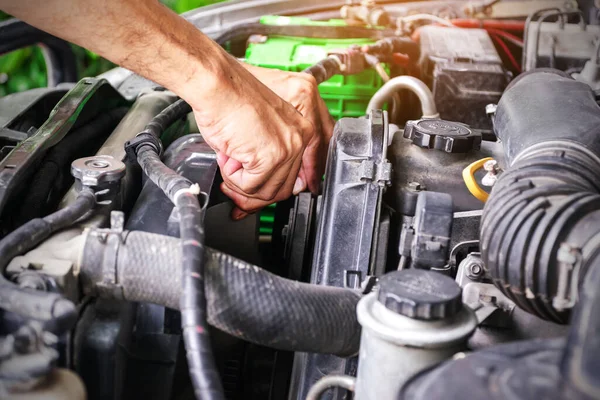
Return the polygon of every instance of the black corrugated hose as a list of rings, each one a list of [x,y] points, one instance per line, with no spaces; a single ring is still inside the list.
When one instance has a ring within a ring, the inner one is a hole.
[[[138,162],[151,181],[161,188],[174,204],[179,214],[180,224],[180,236],[182,252],[182,291],[180,301],[183,334],[190,375],[197,399],[216,400],[224,400],[222,384],[212,354],[206,314],[206,299],[204,289],[204,233],[201,207],[196,194],[191,191],[192,183],[166,166],[161,160],[156,147],[150,143],[140,145],[136,150]],[[141,134],[150,134],[156,138],[172,124],[192,110],[183,100],[178,100],[154,118]]]
[[[62,333],[70,328],[76,317],[76,309],[73,303],[57,293],[50,293],[21,288],[6,279],[4,275],[7,266],[12,259],[29,251],[56,232],[70,226],[94,208],[96,201],[93,191],[89,189],[83,189],[73,203],[58,211],[43,218],[36,218],[26,223],[3,238],[0,242],[0,309],[28,318],[43,321],[45,325],[45,330],[55,333]]]
[[[361,297],[360,292],[355,290],[305,283],[277,276],[259,267],[207,247],[204,255],[205,289],[207,301],[207,319],[211,325],[233,336],[259,345],[289,351],[333,354],[343,357],[351,356],[358,351],[361,330],[356,315],[356,306]],[[93,235],[88,235],[81,260],[81,283],[85,293],[123,300],[152,303],[178,309],[181,290],[181,276],[180,271],[182,254],[179,240],[168,236],[138,231],[122,232],[117,249],[111,247]],[[114,290],[106,286],[104,271],[107,267],[116,275],[119,287]]]

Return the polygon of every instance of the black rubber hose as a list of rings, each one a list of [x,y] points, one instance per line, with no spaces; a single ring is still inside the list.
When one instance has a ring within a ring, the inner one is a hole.
[[[389,56],[395,53],[402,53],[407,55],[413,63],[417,63],[420,58],[420,45],[410,38],[404,37],[391,37],[389,38],[382,39],[371,45],[366,45],[362,47],[369,54],[384,56]]]
[[[69,43],[40,30],[17,19],[11,19],[0,23],[0,54],[7,53],[19,49],[34,45],[42,44],[47,51],[48,57],[47,62],[48,78],[48,86],[52,87],[64,82],[75,82],[78,80],[77,65],[75,55]]]
[[[166,108],[149,122],[140,134],[148,133],[157,138],[158,138],[173,124],[192,111],[192,108],[183,99],[179,99]]]
[[[578,270],[575,264],[566,266],[559,256],[565,252],[580,253],[583,266],[578,273],[579,280],[585,279],[585,267],[587,260],[597,247],[591,240],[600,230],[600,139],[600,109],[589,86],[565,76],[562,72],[544,70],[523,74],[505,91],[498,105],[494,121],[494,131],[502,143],[509,164],[494,186],[483,211],[480,229],[481,252],[485,265],[499,289],[523,309],[542,318],[561,323],[569,322],[569,307],[555,306],[554,298],[563,299],[559,289],[567,277],[564,272]]]
[[[361,294],[352,290],[304,283],[283,278],[268,272],[256,266],[211,249],[205,248],[205,283],[208,323],[236,337],[261,345],[283,350],[334,354],[340,356],[351,356],[358,351],[361,330],[356,317],[356,306]],[[125,300],[154,303],[178,309],[181,290],[181,258],[182,250],[178,239],[161,235],[135,231],[124,234],[114,258],[105,243],[92,236],[86,240],[81,267],[82,284],[85,292],[92,295],[113,296],[120,293]],[[103,267],[108,261],[121,290],[102,290],[107,284],[98,285],[103,279]]]
[[[305,69],[303,72],[312,75],[315,79],[318,85],[330,79],[334,75],[341,73],[340,68],[340,61],[332,57],[327,57],[314,65]]]
[[[137,160],[148,178],[160,188],[174,204],[179,214],[179,219],[182,257],[181,284],[179,288],[180,306],[184,342],[190,375],[197,399],[224,399],[224,393],[212,353],[206,313],[206,300],[204,285],[204,234],[202,212],[197,196],[190,191],[192,183],[166,166],[160,159],[157,149],[152,145],[141,145],[137,150]],[[157,138],[173,123],[191,111],[191,107],[182,100],[178,100],[150,121],[142,133]]]
[[[79,194],[75,202],[60,210],[43,218],[33,219],[3,238],[0,242],[0,308],[27,318],[39,320],[45,322],[47,330],[64,332],[74,321],[76,317],[76,310],[73,303],[63,298],[60,294],[29,290],[21,288],[6,279],[4,275],[7,266],[12,259],[29,251],[56,232],[70,226],[94,208],[96,201],[94,193],[90,190],[84,189]]]

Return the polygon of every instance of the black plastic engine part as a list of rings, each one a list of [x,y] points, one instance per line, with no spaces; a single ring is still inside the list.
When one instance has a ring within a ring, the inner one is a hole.
[[[416,206],[415,217],[410,225],[405,223],[402,229],[399,248],[399,254],[403,257],[402,264],[404,268],[410,259],[411,268],[428,269],[440,269],[447,264],[452,234],[453,216],[454,218],[452,198],[449,194],[423,191],[418,194]]]
[[[585,280],[586,269],[598,248],[597,236],[600,231],[600,185],[597,180],[600,175],[600,109],[589,86],[565,76],[561,71],[543,70],[523,74],[511,84],[499,102],[494,122],[495,133],[503,144],[509,164],[494,186],[483,212],[480,233],[482,259],[499,289],[522,308],[543,318],[565,323],[568,318],[568,311],[576,301],[578,281]]]
[[[50,148],[57,144],[73,128],[80,127],[100,113],[127,104],[124,98],[110,85],[103,79],[86,78],[81,81],[63,97],[53,110],[48,120],[31,136],[17,145],[0,163],[0,215],[4,212],[8,201],[13,198],[18,197],[31,176],[36,171],[35,167]]]
[[[464,153],[480,148],[482,139],[481,133],[471,129],[466,125],[461,123],[436,119],[424,119],[420,120],[407,122],[404,131],[404,137],[412,141],[412,143],[422,148],[435,149],[451,153]]]
[[[492,157],[502,166],[504,165],[504,156],[501,144],[496,142],[482,141],[480,150],[472,150],[466,153],[450,153],[416,146],[399,134],[395,134],[388,152],[388,157],[393,166],[392,189],[385,194],[385,202],[402,215],[414,216],[416,202],[418,193],[424,190],[448,194],[452,195],[455,212],[465,212],[483,209],[483,203],[474,197],[467,189],[462,176],[463,169],[468,165],[483,158]],[[462,238],[462,240],[476,239],[478,237],[476,233],[472,238]]]
[[[462,122],[474,128],[491,130],[491,123],[485,109],[486,105],[497,102],[509,81],[509,77],[488,33],[481,29],[462,29],[430,26],[420,28],[421,60],[421,75],[426,83],[432,88],[437,109],[442,119]]]
[[[386,158],[388,135],[387,114],[376,109],[365,119],[342,119],[337,123],[329,149],[326,171],[326,179],[319,212],[311,279],[310,283],[335,287],[358,288],[366,277],[373,274],[385,260],[377,257],[377,248],[388,239],[379,231],[383,192],[391,177],[391,166]],[[304,399],[313,384],[326,374],[354,374],[356,370],[356,359],[344,359],[328,355],[306,354],[296,354],[290,398]],[[337,390],[329,393],[336,399],[344,397],[342,391]]]
[[[40,127],[48,117],[52,109],[67,92],[71,85],[61,85],[60,88],[42,88],[11,94],[0,98],[0,162],[13,149],[15,145],[31,136],[36,131],[30,128]]]

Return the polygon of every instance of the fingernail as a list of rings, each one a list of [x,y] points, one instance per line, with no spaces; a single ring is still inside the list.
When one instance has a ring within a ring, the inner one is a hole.
[[[238,221],[243,219],[247,217],[249,214],[243,211],[238,208],[234,208],[231,213],[231,217],[234,221]]]
[[[304,181],[299,177],[298,177],[295,182],[293,189],[293,194],[296,195],[298,194],[305,189],[306,185]]]

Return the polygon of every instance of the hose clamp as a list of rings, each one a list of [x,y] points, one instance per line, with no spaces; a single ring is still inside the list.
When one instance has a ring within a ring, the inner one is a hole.
[[[125,143],[124,147],[126,154],[128,160],[133,163],[137,163],[137,154],[139,150],[142,146],[151,146],[159,156],[162,155],[163,150],[163,146],[161,140],[154,135],[146,131],[142,131],[133,138]]]

